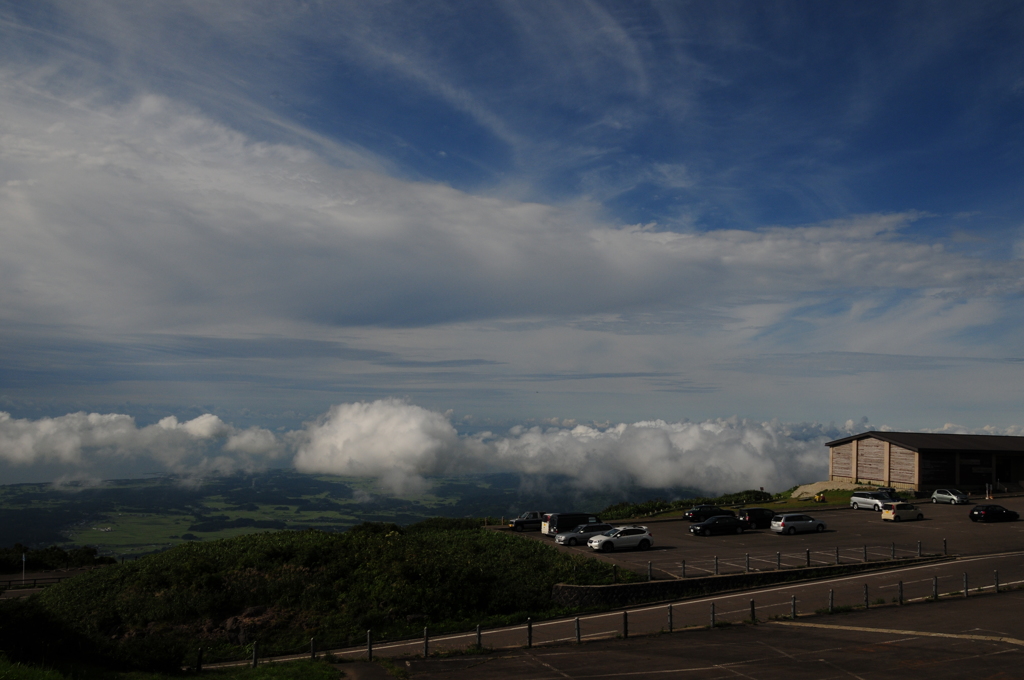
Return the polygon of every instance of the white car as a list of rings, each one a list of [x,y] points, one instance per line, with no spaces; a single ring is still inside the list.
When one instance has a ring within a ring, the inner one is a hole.
[[[898,522],[904,520],[924,520],[923,512],[922,514],[915,505],[908,503],[887,503],[882,506],[881,518],[884,520]]]
[[[595,550],[608,552],[621,549],[634,548],[641,550],[646,550],[653,546],[653,536],[645,526],[626,526],[617,527],[589,539],[586,545]]]

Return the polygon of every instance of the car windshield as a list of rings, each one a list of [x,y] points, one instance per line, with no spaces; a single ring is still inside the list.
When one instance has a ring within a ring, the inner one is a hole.
[[[519,519],[529,519],[531,518],[533,513],[529,512],[523,512],[519,517]]]
[[[614,528],[608,530],[602,533],[604,534],[601,535],[612,537],[616,535],[617,535],[619,530]]]
[[[963,492],[958,490],[949,490],[947,493],[951,495],[956,495],[963,496],[967,495]]]
[[[572,532],[579,533],[583,533],[587,530],[588,526],[586,525],[580,525],[573,529]]]

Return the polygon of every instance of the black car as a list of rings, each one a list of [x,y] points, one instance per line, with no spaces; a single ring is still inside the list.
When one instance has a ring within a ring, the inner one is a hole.
[[[695,535],[708,536],[722,534],[741,534],[747,527],[746,523],[738,518],[730,515],[721,515],[712,517],[702,522],[693,524],[689,528],[690,532]]]
[[[970,511],[969,516],[972,521],[977,522],[986,522],[1015,521],[1019,519],[1019,514],[1015,512],[998,505],[977,505]]]
[[[770,528],[772,519],[777,514],[774,510],[763,508],[747,508],[739,511],[738,517],[747,524],[747,529],[753,529]]]
[[[702,522],[712,517],[719,516],[736,516],[733,511],[720,508],[716,506],[708,505],[697,505],[684,513],[684,517],[693,523]]]

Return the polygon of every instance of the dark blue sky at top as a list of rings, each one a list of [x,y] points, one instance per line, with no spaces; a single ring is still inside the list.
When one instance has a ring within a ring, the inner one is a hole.
[[[842,420],[874,414],[879,393],[906,427],[932,416],[940,426],[963,409],[980,425],[997,402],[1003,426],[1020,391],[1010,379],[1024,353],[1020,274],[1024,245],[1024,4],[1007,2],[216,2],[0,2],[0,135],[0,290],[0,410],[31,419],[78,409],[129,412],[145,422],[212,411],[241,425],[293,426],[339,403],[390,397],[504,423],[551,416],[599,419],[741,417]],[[980,366],[998,376],[973,377],[970,407],[942,394]],[[924,375],[917,401],[899,391]]]

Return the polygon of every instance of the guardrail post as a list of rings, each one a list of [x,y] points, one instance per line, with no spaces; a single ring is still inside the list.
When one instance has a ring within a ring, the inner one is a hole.
[[[840,560],[840,550],[838,546],[835,549],[835,564],[838,565],[841,563]]]
[[[533,639],[532,622],[532,618],[528,616],[527,623],[527,648],[532,648]]]
[[[791,598],[791,618],[796,621],[797,615],[797,599],[794,594]]]
[[[253,650],[251,664],[252,668],[256,668],[258,664],[258,641],[254,641],[253,646]]]
[[[995,592],[998,593],[1000,592],[999,579],[999,574],[998,570],[994,570],[994,584]]]
[[[869,607],[869,588],[866,582],[863,587],[864,606],[867,610]]]
[[[938,575],[934,575],[932,583],[932,596],[933,600],[939,600],[938,585]]]
[[[750,572],[750,558],[749,553],[745,553],[745,572],[748,573]]]
[[[920,558],[922,557],[922,542],[918,539],[917,546],[917,557]]]
[[[316,658],[315,638],[311,637],[310,642],[310,656],[311,660],[315,660]]]
[[[806,549],[806,561],[805,565],[806,567],[810,567],[811,565],[810,548]]]
[[[719,564],[718,555],[714,556],[714,573],[716,576],[719,575]]]
[[[947,539],[943,537],[943,555],[946,556],[947,554]]]
[[[777,570],[781,570],[781,552],[777,552],[777,561],[776,559],[777,565]]]
[[[647,580],[648,582],[652,580],[652,566],[651,561],[648,561],[647,566]]]
[[[481,628],[480,624],[477,624],[476,629],[476,645],[477,649],[482,649],[482,637]]]
[[[903,582],[899,580],[898,584],[897,595],[897,600],[899,605],[903,605]]]
[[[674,627],[673,616],[673,605],[669,603],[667,612],[668,624],[668,629],[670,633],[673,632]]]
[[[716,624],[716,620],[715,603],[711,601],[710,608],[710,626],[713,630]]]
[[[576,643],[579,644],[581,643],[581,635],[580,618],[576,616],[575,621],[575,633]]]
[[[622,624],[623,632],[623,639],[628,638],[629,634],[628,627],[628,611],[623,611],[623,620]]]
[[[196,672],[199,673],[202,671],[202,662],[203,650],[200,646],[197,651]]]
[[[968,597],[968,576],[967,572],[963,572],[963,584],[964,598]]]
[[[372,662],[373,658],[372,635],[372,631],[368,628],[366,637],[367,653],[367,659]]]
[[[834,590],[830,588],[828,599],[828,613],[831,614],[833,613],[834,605]]]
[[[429,657],[429,643],[428,628],[424,626],[423,633],[423,658],[426,659]]]
[[[750,617],[751,623],[756,624],[757,622],[755,603],[755,599],[750,599]]]

